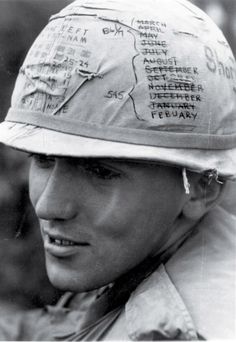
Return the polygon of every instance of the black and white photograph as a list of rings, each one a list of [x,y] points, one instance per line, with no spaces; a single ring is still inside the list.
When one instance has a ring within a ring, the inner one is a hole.
[[[236,341],[236,35],[236,0],[0,0],[0,311],[0,341],[182,341],[187,340]]]

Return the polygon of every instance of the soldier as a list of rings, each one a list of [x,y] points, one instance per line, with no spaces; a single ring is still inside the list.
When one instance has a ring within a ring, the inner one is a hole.
[[[11,107],[4,122],[0,126],[0,140],[11,147],[28,152],[32,158],[29,181],[31,201],[38,217],[45,250],[47,272],[52,285],[66,292],[57,306],[0,319],[0,333],[3,339],[46,340],[190,340],[235,337],[235,217],[219,206],[226,183],[236,179],[236,64],[231,50],[222,33],[204,13],[185,0],[143,0],[136,2],[120,0],[87,1],[77,0],[53,17],[32,46],[19,73],[13,94]]]

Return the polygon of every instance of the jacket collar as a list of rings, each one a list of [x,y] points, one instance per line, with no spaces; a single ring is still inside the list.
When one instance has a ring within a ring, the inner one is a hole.
[[[192,340],[197,339],[197,333],[190,315],[183,301],[165,270],[165,268],[162,264],[155,272],[138,287],[131,296],[125,307],[127,328],[129,336],[132,340],[150,340],[167,339],[171,340],[182,339],[187,339]]]

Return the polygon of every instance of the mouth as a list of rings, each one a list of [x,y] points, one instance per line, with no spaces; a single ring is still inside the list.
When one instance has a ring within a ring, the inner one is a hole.
[[[81,248],[88,247],[90,243],[79,241],[75,241],[68,238],[64,237],[58,235],[54,236],[45,232],[44,239],[44,247],[46,251],[46,252],[57,257],[63,257],[70,256],[79,252]]]

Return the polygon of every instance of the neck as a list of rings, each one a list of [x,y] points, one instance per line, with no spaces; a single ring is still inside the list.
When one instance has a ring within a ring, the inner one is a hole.
[[[138,265],[116,280],[112,288],[108,290],[108,303],[109,303],[107,312],[127,302],[131,293],[134,291],[139,284],[159,267],[161,263],[166,263],[168,260],[193,232],[196,225],[196,222],[188,222],[185,227],[181,230],[181,234],[178,230],[173,236],[159,252],[153,256],[147,258]]]

